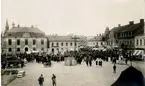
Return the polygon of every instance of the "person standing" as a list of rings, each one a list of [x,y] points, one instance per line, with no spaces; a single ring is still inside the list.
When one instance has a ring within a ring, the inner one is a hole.
[[[52,75],[52,82],[53,86],[56,86],[56,77],[53,73]]]
[[[41,75],[38,79],[39,83],[40,86],[43,86],[44,78],[42,73]]]
[[[116,73],[116,65],[114,64],[113,68],[113,72]]]
[[[92,66],[92,60],[90,55],[89,60],[89,65]]]

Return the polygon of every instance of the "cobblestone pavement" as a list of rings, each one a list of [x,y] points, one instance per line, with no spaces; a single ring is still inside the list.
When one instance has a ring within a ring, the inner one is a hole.
[[[37,63],[33,62],[35,63],[28,63],[25,68],[22,69],[26,71],[26,76],[22,78],[18,78],[7,86],[39,86],[38,81],[38,76],[39,78],[40,74],[43,74],[44,76],[45,81],[44,82],[44,86],[52,86],[51,79],[52,74],[54,73],[56,76],[57,86],[110,86],[119,76],[121,72],[122,71],[128,67],[129,66],[123,65],[117,65],[117,73],[115,74],[113,74],[113,67],[112,69],[113,64],[110,62],[103,62],[103,67],[96,66],[94,61],[92,67],[87,67],[84,62],[80,65],[72,66],[64,66],[64,62],[56,63],[57,62],[52,62],[52,67],[49,67],[45,68],[41,63]]]

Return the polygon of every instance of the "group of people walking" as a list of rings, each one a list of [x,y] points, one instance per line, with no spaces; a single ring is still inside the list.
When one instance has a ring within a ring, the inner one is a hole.
[[[38,79],[39,85],[42,86],[43,86],[44,80],[43,74],[41,74],[41,75]],[[56,86],[56,77],[53,73],[51,78],[52,82],[52,85],[55,86]]]

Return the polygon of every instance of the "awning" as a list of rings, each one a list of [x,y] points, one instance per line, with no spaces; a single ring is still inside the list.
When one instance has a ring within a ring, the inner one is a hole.
[[[135,55],[142,55],[142,50],[138,50],[138,53]]]
[[[32,53],[39,53],[39,51],[32,51]]]
[[[25,52],[28,54],[31,54],[31,52],[29,51]]]
[[[94,48],[91,50],[99,50],[99,48]]]
[[[138,53],[138,50],[134,50],[136,51],[132,54],[135,55]]]
[[[106,51],[106,49],[103,49],[103,51]]]

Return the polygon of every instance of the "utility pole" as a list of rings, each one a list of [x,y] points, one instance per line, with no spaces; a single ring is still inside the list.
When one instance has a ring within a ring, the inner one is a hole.
[[[77,43],[77,39],[79,39],[79,37],[75,36],[71,38],[74,40],[74,49],[76,55],[76,51]]]

